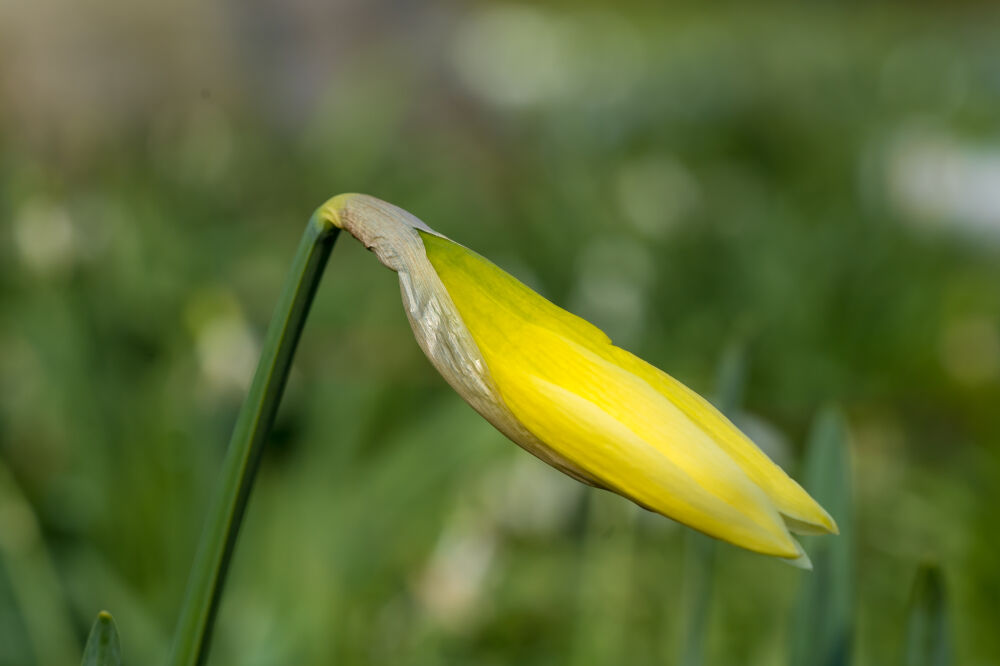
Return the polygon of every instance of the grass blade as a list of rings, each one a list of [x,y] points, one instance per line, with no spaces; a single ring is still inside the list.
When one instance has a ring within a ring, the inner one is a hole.
[[[840,411],[828,407],[817,416],[812,429],[805,454],[804,486],[819,503],[826,508],[841,528],[838,536],[805,537],[802,541],[813,562],[813,573],[804,576],[791,625],[790,663],[794,666],[837,666],[849,663],[852,643],[853,569],[852,559],[854,536],[851,491],[850,464],[846,423]]]
[[[682,592],[682,612],[681,655],[678,663],[682,666],[699,666],[704,663],[711,599],[714,587],[714,565],[717,547],[717,541],[693,530],[688,530],[686,534],[684,565],[685,581]],[[717,370],[715,406],[732,420],[742,401],[747,375],[747,364],[745,347],[742,343],[734,342],[723,353]]]
[[[937,565],[925,565],[918,570],[915,580],[908,613],[904,666],[946,666],[951,663],[951,642],[945,585],[942,572]]]
[[[682,666],[699,666],[705,662],[705,650],[707,639],[711,599],[714,587],[714,566],[717,544],[712,538],[692,530],[686,537],[684,560],[685,581],[682,592],[683,624],[681,640],[681,658],[678,663]]]
[[[119,636],[112,616],[107,611],[101,611],[95,621],[86,644],[82,661],[82,666],[118,666],[122,663]]]
[[[587,511],[587,526],[580,565],[581,581],[575,633],[568,663],[572,666],[597,666],[633,662],[634,637],[630,636],[633,589],[635,585],[635,546],[639,508],[620,502],[618,498],[602,493],[593,493],[588,496]]]

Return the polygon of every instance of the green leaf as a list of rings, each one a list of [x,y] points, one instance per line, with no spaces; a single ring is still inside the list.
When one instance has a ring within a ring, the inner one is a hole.
[[[944,666],[951,663],[951,644],[946,594],[943,574],[937,565],[925,565],[920,568],[916,575],[909,607],[907,624],[904,665],[909,666]]]
[[[699,666],[704,663],[712,595],[714,587],[714,566],[717,544],[714,539],[693,530],[686,535],[684,562],[684,583],[682,591],[683,625],[683,632],[681,640],[681,658],[679,662],[682,666]]]
[[[682,594],[683,624],[681,640],[681,652],[679,664],[683,666],[699,666],[704,663],[711,603],[714,586],[714,565],[717,547],[717,541],[691,529],[686,535],[684,561],[685,573]],[[742,401],[747,375],[746,346],[740,341],[735,341],[726,348],[720,359],[716,375],[715,406],[732,420]]]
[[[846,424],[841,413],[836,408],[827,408],[820,413],[813,424],[805,455],[804,486],[838,523],[840,534],[801,538],[813,563],[813,572],[804,575],[791,624],[790,663],[794,666],[835,666],[849,663],[853,636],[852,610],[854,597],[853,554],[854,534],[849,450]]]
[[[83,655],[82,666],[121,666],[121,652],[118,632],[112,616],[107,611],[102,611],[98,614],[91,631]]]

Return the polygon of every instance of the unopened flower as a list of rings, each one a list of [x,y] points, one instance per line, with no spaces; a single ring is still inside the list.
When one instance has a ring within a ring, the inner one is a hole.
[[[646,508],[738,546],[808,567],[808,559],[790,533],[835,533],[837,528],[829,514],[710,403],[656,367],[616,346],[597,327],[549,302],[483,257],[441,235],[405,211],[368,195],[344,194],[329,200],[317,214],[356,237],[399,277],[404,306],[419,345],[443,377],[477,412],[518,445],[579,481],[620,494]]]

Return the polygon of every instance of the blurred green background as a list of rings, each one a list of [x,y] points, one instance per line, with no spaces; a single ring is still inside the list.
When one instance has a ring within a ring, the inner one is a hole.
[[[641,3],[279,2],[137,3],[120,0],[0,0],[0,665],[75,663],[96,611],[114,612],[128,664],[158,664],[166,652],[213,481],[287,266],[311,210],[335,193],[360,190],[396,203],[606,330],[614,340],[710,396],[724,350],[741,340],[747,365],[740,424],[798,479],[809,425],[824,404],[841,405],[850,435],[855,532],[852,663],[879,665],[899,662],[912,577],[922,561],[941,562],[949,592],[956,664],[1000,664],[1000,532],[1000,38],[1000,12],[987,3],[692,3],[654,10]],[[452,393],[417,349],[399,303],[395,277],[346,235],[337,245],[310,319],[243,529],[211,655],[217,664],[674,664],[685,643],[686,529],[558,474],[505,440]],[[707,619],[705,661],[710,664],[785,664],[797,595],[808,575],[766,558],[720,545]]]

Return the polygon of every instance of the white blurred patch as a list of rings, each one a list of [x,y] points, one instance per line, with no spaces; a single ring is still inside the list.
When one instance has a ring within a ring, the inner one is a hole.
[[[543,11],[527,6],[499,6],[485,9],[469,16],[461,24],[456,34],[452,56],[459,79],[471,92],[487,100],[503,106],[523,106],[537,103],[559,95],[570,86],[571,68],[570,51],[565,32],[555,19]]]
[[[485,8],[471,13],[461,20],[455,33],[451,51],[452,64],[459,81],[468,91],[487,102],[503,107],[526,107],[572,98],[588,103],[613,101],[629,90],[639,76],[643,60],[641,42],[635,30],[620,17],[609,12],[594,12],[571,15],[560,15],[528,5],[499,5]]]
[[[949,321],[944,328],[940,346],[940,357],[943,368],[955,381],[968,386],[977,386],[1000,379],[1000,331],[994,322],[982,316],[971,316]]]
[[[222,290],[208,290],[196,295],[187,306],[185,314],[188,325],[195,338],[195,348],[200,368],[210,387],[216,393],[234,392],[243,393],[248,389],[260,351],[257,341],[235,297],[230,292]]]
[[[41,275],[51,275],[62,271],[72,266],[76,257],[75,246],[77,234],[69,214],[64,208],[52,202],[42,200],[28,201],[21,207],[14,221],[13,228],[15,245],[22,260],[29,269]]]
[[[627,162],[620,167],[616,181],[616,193],[619,205],[626,218],[638,232],[648,237],[661,238],[687,216],[699,203],[701,196],[700,188],[696,179],[685,166],[670,156],[651,156]]]
[[[887,164],[887,177],[890,202],[904,215],[917,223],[949,225],[957,229],[1000,238],[1000,148],[983,146],[966,143],[944,133],[929,131],[905,131],[890,145]]]
[[[484,584],[497,550],[497,540],[494,532],[488,521],[484,521],[466,511],[459,511],[444,529],[428,562],[416,584],[417,595],[425,610],[438,624],[453,630],[458,630],[474,620],[481,609],[481,601]]]
[[[572,518],[576,506],[586,488],[582,484],[560,473],[538,460],[521,452],[516,452],[507,464],[497,464],[483,481],[482,494],[486,509],[494,521],[509,533],[547,535],[562,530]]]
[[[578,261],[578,279],[570,299],[570,310],[594,323],[604,330],[615,342],[626,346],[634,341],[645,325],[647,291],[654,274],[652,257],[647,246],[634,239],[623,236],[594,238],[583,250]]]
[[[789,442],[787,438],[778,427],[758,415],[740,410],[733,419],[733,423],[773,461],[787,471],[792,463]]]

